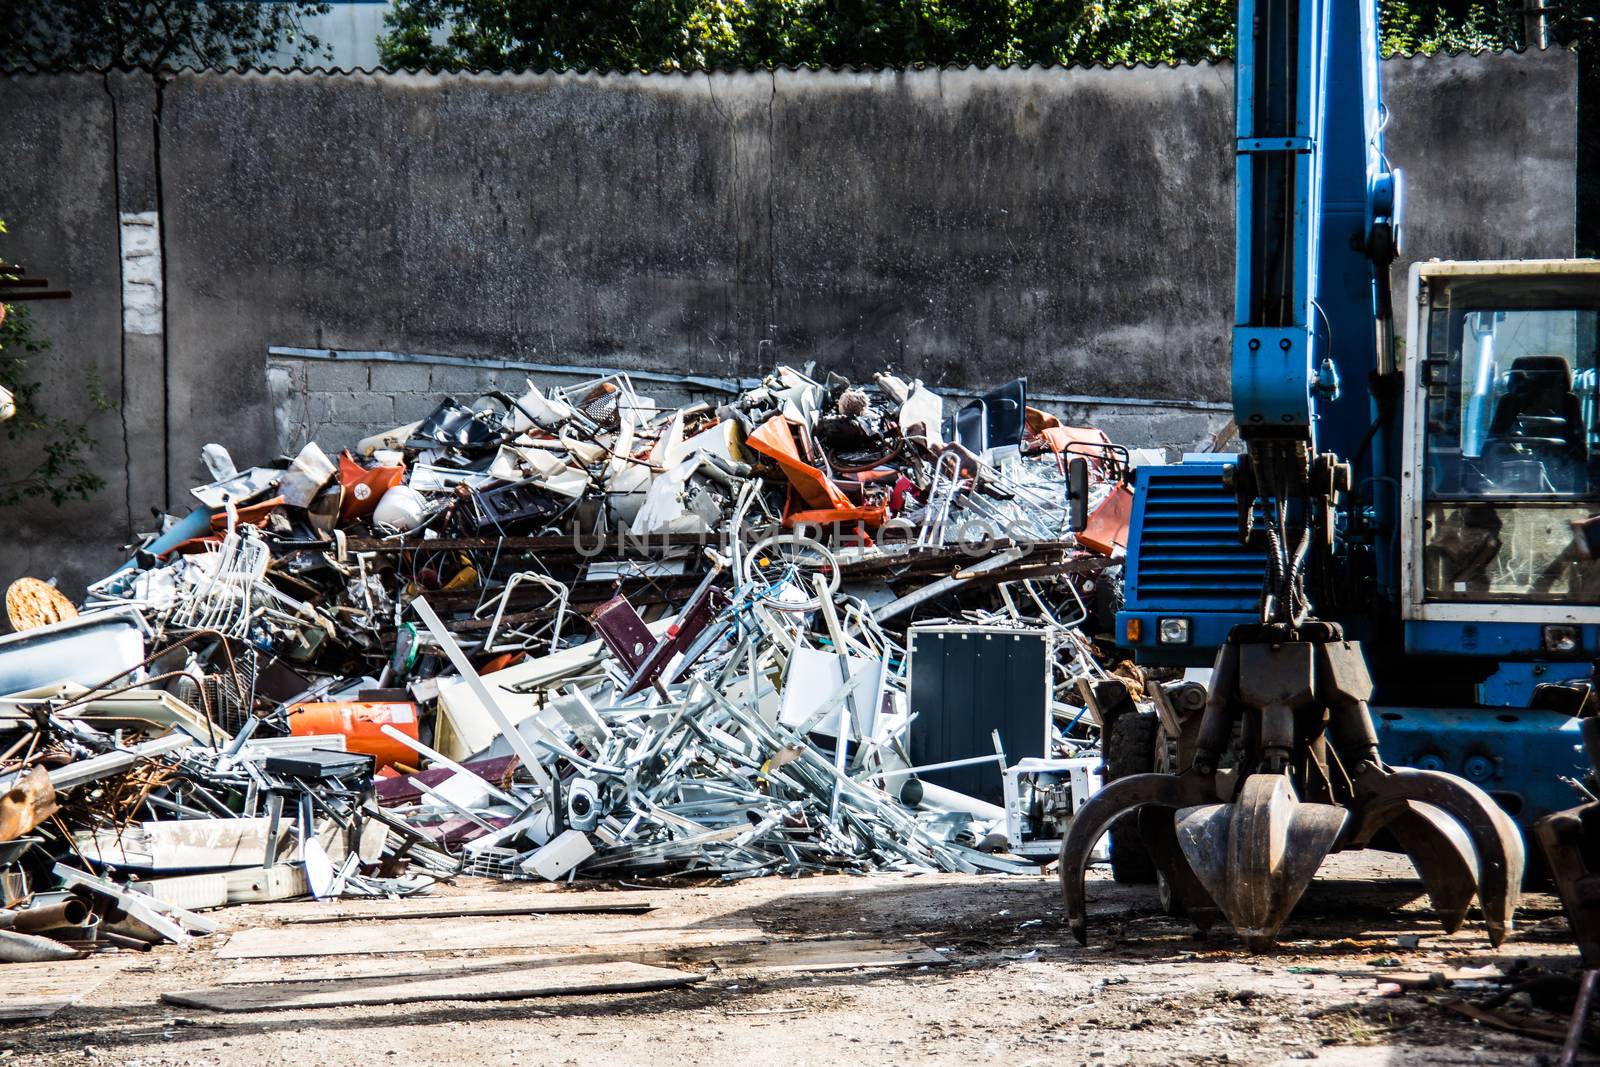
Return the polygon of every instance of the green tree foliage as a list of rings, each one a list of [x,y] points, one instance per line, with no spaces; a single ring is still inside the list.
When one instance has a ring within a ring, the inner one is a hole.
[[[29,498],[47,498],[58,506],[73,498],[88,499],[106,483],[89,463],[88,455],[96,443],[76,410],[71,417],[52,413],[44,407],[41,383],[35,378],[33,362],[50,349],[50,342],[37,336],[26,304],[0,305],[0,386],[14,394],[15,416],[0,425],[0,506],[9,506]],[[85,398],[88,410],[105,411],[113,407],[97,380],[89,381]],[[8,273],[4,260],[0,260],[0,278],[16,278],[15,272]],[[4,222],[0,220],[0,234],[7,232]]]
[[[159,68],[165,66],[217,67],[258,62],[287,44],[302,59],[316,54],[321,42],[301,29],[304,16],[332,10],[319,0],[61,0],[0,0],[0,68]]]
[[[1385,54],[1406,54],[1489,50],[1520,44],[1521,28],[1515,17],[1499,17],[1493,9],[1477,3],[1465,6],[1446,3],[1391,3],[1383,5],[1380,31]]]
[[[784,64],[890,66],[930,63],[1112,62],[1173,59],[1194,61],[1215,58],[1231,49],[1232,0],[1079,0],[637,0],[578,2],[571,0],[400,0],[388,18],[389,32],[380,43],[386,63],[404,66],[504,68],[562,67],[667,70]]]
[[[904,66],[913,64],[1191,62],[1228,57],[1232,50],[1236,0],[594,0],[397,0],[381,47],[386,64],[411,67],[560,68],[671,70],[780,65]],[[1386,0],[1380,7],[1385,51],[1406,53],[1518,47],[1524,43],[1523,0]],[[1548,0],[1556,43],[1569,44],[1594,30],[1600,0]]]

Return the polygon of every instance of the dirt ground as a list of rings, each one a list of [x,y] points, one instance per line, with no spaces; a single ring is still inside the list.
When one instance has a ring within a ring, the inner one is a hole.
[[[308,930],[372,927],[283,925],[284,918],[331,906],[308,902],[236,907],[213,913],[223,930],[184,949],[169,946],[137,957],[126,970],[53,1018],[0,1030],[0,1058],[12,1063],[231,1064],[571,1064],[780,1063],[1235,1064],[1425,1065],[1554,1063],[1557,1045],[1492,1029],[1452,1012],[1444,1002],[1463,993],[1446,988],[1384,996],[1379,984],[1395,976],[1490,963],[1509,970],[1521,960],[1568,969],[1574,959],[1555,898],[1527,896],[1514,938],[1492,951],[1475,913],[1460,933],[1443,936],[1404,860],[1371,853],[1333,857],[1294,914],[1275,954],[1248,956],[1225,926],[1202,942],[1188,925],[1162,914],[1152,889],[1119,885],[1092,873],[1090,944],[1080,948],[1067,932],[1055,877],[837,876],[692,887],[630,887],[626,897],[658,905],[647,915],[521,917],[563,956],[621,956],[690,969],[706,977],[699,985],[657,992],[227,1014],[164,1004],[161,992],[211,984],[247,969],[302,977],[318,974],[331,958],[229,960],[216,957],[230,932],[266,925],[289,947]],[[729,969],[716,932],[754,927],[769,939],[876,938],[936,949],[945,965],[807,972]],[[548,892],[563,901],[601,899],[619,887],[564,888],[470,880],[441,890],[435,901],[454,907],[527,900]],[[595,928],[666,932],[667,948],[619,952],[591,934]],[[443,973],[462,958],[494,953],[447,951],[420,958]],[[415,928],[429,919],[380,924]],[[673,937],[701,946],[672,948]]]

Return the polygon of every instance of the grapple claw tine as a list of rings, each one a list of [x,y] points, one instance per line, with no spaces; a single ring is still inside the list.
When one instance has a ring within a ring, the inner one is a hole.
[[[1454,933],[1464,922],[1469,906],[1478,892],[1477,858],[1470,838],[1461,824],[1437,808],[1418,802],[1408,802],[1405,808],[1386,826],[1411,860],[1423,882],[1433,909],[1447,933]]]
[[[1252,952],[1270,947],[1277,933],[1337,840],[1349,816],[1345,809],[1334,805],[1299,802],[1286,775],[1261,773],[1248,776],[1232,804],[1211,804],[1182,809],[1177,816],[1177,839],[1194,872]]]
[[[1355,800],[1361,815],[1353,840],[1361,844],[1403,812],[1409,811],[1407,801],[1432,806],[1458,823],[1468,836],[1477,859],[1478,895],[1492,946],[1500,946],[1513,927],[1513,916],[1518,903],[1525,860],[1524,844],[1515,823],[1483,790],[1464,779],[1441,772],[1370,765],[1355,779]]]
[[[1059,875],[1070,928],[1080,944],[1087,944],[1086,907],[1084,876],[1090,854],[1101,837],[1119,816],[1148,805],[1176,808],[1197,799],[1202,791],[1194,779],[1159,773],[1148,773],[1119,778],[1107,784],[1077,810],[1061,846]]]

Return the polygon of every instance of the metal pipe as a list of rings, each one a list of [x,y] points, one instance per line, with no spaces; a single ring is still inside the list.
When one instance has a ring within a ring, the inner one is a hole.
[[[508,744],[538,784],[548,790],[553,788],[553,779],[527,740],[511,721],[438,616],[424,598],[420,596],[412,601],[412,605],[446,656],[505,738]],[[537,732],[546,733],[536,715],[528,719]]]
[[[906,775],[914,775],[919,773],[970,766],[992,762],[1004,767],[1006,761],[1002,753],[983,756],[966,758],[910,767],[885,769],[866,775],[862,780],[870,781],[875,779]]]
[[[1025,557],[1029,552],[1022,548],[1013,548],[982,561],[964,570],[960,577],[946,577],[933,582],[875,610],[872,614],[873,622],[882,623],[894,618],[915,607],[959,588],[983,573],[998,569]]]
[[[915,778],[906,780],[900,791],[900,800],[908,806],[919,808],[935,808],[940,810],[965,812],[981,819],[997,821],[1005,819],[1005,811],[1000,807],[943,787]]]
[[[1564,1044],[1558,1062],[1559,1067],[1573,1067],[1578,1061],[1587,1028],[1588,1018],[1600,976],[1600,970],[1590,968],[1582,972],[1573,1010],[1565,1036]]]
[[[40,907],[31,907],[16,911],[10,928],[23,933],[35,933],[45,930],[72,927],[81,927],[87,924],[91,916],[91,912],[86,902],[76,897],[70,897],[56,904]]]
[[[129,936],[102,928],[99,932],[99,941],[107,944],[136,951],[149,952],[154,946],[152,942]]]
[[[523,802],[502,790],[484,778],[434,749],[404,734],[388,724],[382,724],[379,729],[387,736],[444,768],[473,780],[492,795],[506,803],[516,806],[521,806]]]

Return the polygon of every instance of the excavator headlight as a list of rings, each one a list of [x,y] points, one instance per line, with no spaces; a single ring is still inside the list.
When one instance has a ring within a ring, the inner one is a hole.
[[[1191,620],[1187,618],[1161,618],[1158,625],[1158,637],[1159,643],[1168,645],[1187,644],[1191,641]]]

